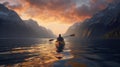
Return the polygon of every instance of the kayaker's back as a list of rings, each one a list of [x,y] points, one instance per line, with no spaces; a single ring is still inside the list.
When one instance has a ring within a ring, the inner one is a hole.
[[[63,37],[59,37],[58,36],[57,41],[64,41]]]

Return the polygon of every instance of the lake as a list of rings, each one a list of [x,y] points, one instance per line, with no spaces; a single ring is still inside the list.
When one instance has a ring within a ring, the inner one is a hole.
[[[25,39],[21,38],[22,39],[17,39],[13,38],[15,39],[0,39],[0,67],[120,67],[120,45],[119,40],[102,41],[90,42],[83,41],[79,41],[73,40],[75,41],[65,40],[66,43],[65,48],[64,50],[65,54],[63,57],[64,58],[59,59],[55,57],[56,51],[55,45],[55,41],[51,42],[49,42],[49,38],[40,39],[40,38]]]

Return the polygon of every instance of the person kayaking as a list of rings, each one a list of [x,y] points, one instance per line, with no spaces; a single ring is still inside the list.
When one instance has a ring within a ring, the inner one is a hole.
[[[60,33],[59,36],[57,39],[57,41],[64,41],[64,39],[61,35]]]
[[[63,51],[65,44],[64,39],[61,35],[60,33],[57,39],[56,44],[55,44],[57,49],[56,52],[59,52],[57,53],[62,52],[63,52]]]

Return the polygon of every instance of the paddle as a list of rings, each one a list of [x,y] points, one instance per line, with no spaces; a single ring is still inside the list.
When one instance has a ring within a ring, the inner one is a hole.
[[[72,35],[62,36],[65,37],[70,37],[71,36],[72,37],[76,35],[74,34],[70,34]],[[48,41],[54,41],[56,39],[51,39]]]
[[[48,41],[53,41],[55,39],[51,39]]]
[[[62,36],[65,37],[70,37],[71,36],[72,37],[76,35],[74,34],[70,34],[72,35]]]

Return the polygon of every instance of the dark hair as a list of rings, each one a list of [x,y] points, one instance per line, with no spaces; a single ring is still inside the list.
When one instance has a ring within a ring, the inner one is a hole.
[[[59,34],[59,37],[61,37],[61,34]]]

